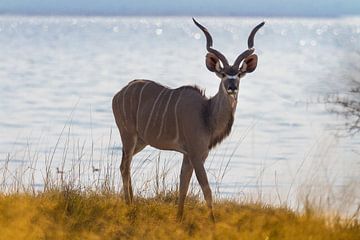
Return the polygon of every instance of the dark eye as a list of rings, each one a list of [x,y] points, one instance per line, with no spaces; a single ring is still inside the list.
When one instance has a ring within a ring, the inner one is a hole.
[[[225,73],[221,73],[221,77],[224,78],[226,77],[226,74]]]

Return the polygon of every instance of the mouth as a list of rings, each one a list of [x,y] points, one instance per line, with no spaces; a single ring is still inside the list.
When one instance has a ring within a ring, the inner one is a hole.
[[[227,90],[228,95],[236,100],[237,94],[238,91],[236,90],[229,90],[231,89]]]
[[[228,89],[227,92],[229,95],[236,95],[238,91],[236,90],[234,90]]]

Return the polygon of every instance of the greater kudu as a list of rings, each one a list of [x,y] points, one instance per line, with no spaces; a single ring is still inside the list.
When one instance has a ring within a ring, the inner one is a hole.
[[[116,123],[119,129],[123,145],[122,152],[121,170],[125,199],[127,203],[131,203],[133,198],[130,171],[132,157],[148,145],[164,150],[173,150],[183,154],[183,160],[181,169],[178,208],[178,216],[181,220],[183,215],[184,203],[192,174],[194,170],[210,212],[210,217],[214,219],[212,208],[212,195],[204,165],[210,149],[223,140],[230,132],[233,122],[237,101],[240,78],[246,74],[254,71],[257,65],[257,55],[253,54],[254,37],[256,32],[264,25],[264,21],[253,29],[248,39],[248,49],[239,55],[232,66],[230,65],[224,55],[212,48],[212,38],[206,28],[193,19],[194,23],[202,30],[205,35],[207,44],[206,66],[210,71],[215,73],[221,80],[218,92],[213,98],[206,98],[198,88],[191,86],[185,86],[175,89],[170,89],[152,81],[146,80],[133,80],[115,95],[112,102],[113,111]]]

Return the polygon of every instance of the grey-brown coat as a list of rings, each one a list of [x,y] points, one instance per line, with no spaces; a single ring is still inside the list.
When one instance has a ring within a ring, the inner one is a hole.
[[[234,118],[240,80],[245,74],[254,71],[257,65],[257,57],[253,52],[253,39],[256,32],[264,23],[260,24],[254,28],[249,37],[247,50],[240,55],[231,67],[224,56],[212,47],[212,39],[206,28],[201,25],[193,19],[195,24],[204,32],[207,40],[207,47],[206,64],[207,68],[221,78],[218,93],[213,97],[208,99],[198,87],[185,86],[173,90],[150,80],[133,80],[114,96],[112,104],[115,120],[120,132],[123,145],[123,153],[121,165],[121,170],[125,199],[127,203],[131,203],[133,198],[130,173],[130,166],[132,157],[148,145],[164,150],[173,150],[184,154],[180,177],[178,216],[181,220],[183,214],[184,203],[190,180],[194,169],[198,181],[201,187],[210,212],[210,217],[214,220],[212,208],[212,195],[204,165],[210,149],[220,142],[230,133]]]

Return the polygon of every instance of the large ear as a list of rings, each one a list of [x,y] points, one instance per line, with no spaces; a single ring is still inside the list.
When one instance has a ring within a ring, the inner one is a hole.
[[[219,58],[214,54],[212,53],[207,53],[206,58],[206,67],[207,67],[209,71],[214,72],[219,72],[221,71],[220,62]]]
[[[256,54],[252,54],[246,58],[245,59],[240,69],[241,69],[242,72],[245,72],[249,73],[253,72],[256,68],[257,66],[258,58]]]

